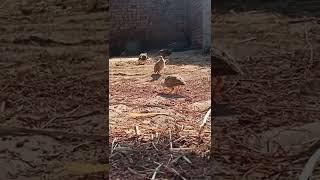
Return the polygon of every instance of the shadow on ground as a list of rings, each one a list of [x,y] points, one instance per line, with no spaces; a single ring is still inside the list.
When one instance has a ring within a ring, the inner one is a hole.
[[[159,96],[169,99],[174,99],[185,98],[187,97],[177,94],[176,94],[162,93],[164,92],[160,93],[158,93]]]
[[[162,76],[159,74],[152,74],[151,76],[152,80],[149,81],[153,81],[160,80],[158,79]]]

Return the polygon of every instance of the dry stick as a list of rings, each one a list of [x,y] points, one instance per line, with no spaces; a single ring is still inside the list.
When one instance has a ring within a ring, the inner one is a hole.
[[[170,128],[169,130],[169,137],[170,145],[170,149],[173,149],[172,139],[171,130]]]
[[[115,147],[114,144],[117,138],[114,138],[112,142],[111,151],[111,156],[113,154],[114,148]]]
[[[252,37],[238,42],[236,43],[239,44],[249,42],[257,39],[258,38]]]
[[[151,180],[155,180],[156,176],[156,173],[159,171],[160,167],[164,164],[162,163],[160,164],[159,164],[157,168],[155,170],[151,179]]]
[[[16,136],[36,135],[42,135],[49,136],[55,138],[58,136],[76,137],[83,138],[100,139],[107,140],[108,136],[106,135],[91,134],[77,133],[73,133],[62,131],[51,130],[45,129],[47,130],[41,129],[32,129],[17,127],[10,127],[0,126],[0,136],[9,136],[7,135]]]
[[[170,151],[172,152],[185,151],[189,151],[193,149],[191,148],[171,148]]]
[[[190,164],[192,164],[191,160],[189,160],[186,156],[182,156],[182,158]]]
[[[204,117],[201,125],[200,126],[201,129],[206,123],[209,116],[211,112],[211,107],[207,112]]]
[[[140,135],[140,131],[138,126],[136,124],[135,129],[135,133],[136,135]]]
[[[188,180],[186,178],[182,176],[179,172],[174,169],[170,167],[171,168],[167,167],[165,167],[167,168],[174,173],[180,177],[181,179],[186,180]]]
[[[320,149],[318,149],[310,158],[307,163],[306,163],[302,172],[300,176],[299,175],[299,180],[309,180],[309,179],[312,175],[312,173],[317,162],[318,161],[320,160]]]
[[[309,19],[304,19],[294,20],[288,21],[288,24],[293,24],[307,22],[313,21],[316,19],[312,18],[307,18]]]
[[[87,113],[82,115],[74,116],[68,116],[68,115],[73,113],[80,107],[75,108],[77,109],[72,110],[72,111],[67,113],[66,115],[60,116],[55,117],[51,119],[45,124],[40,128],[44,128],[46,127],[50,124],[57,119],[66,118],[78,119],[94,115],[103,114],[99,111],[95,111]]]
[[[66,116],[70,116],[71,115],[77,110],[81,107],[79,106],[75,108],[74,109],[67,113],[65,114],[67,115],[58,116],[51,119],[45,124],[40,128],[44,128],[57,119],[62,118]]]
[[[153,141],[152,140],[152,144],[154,148],[158,151],[160,150],[155,146],[155,145]]]
[[[146,178],[146,175],[138,173],[138,172],[133,169],[132,170],[129,166],[127,169],[132,173],[137,175],[143,178]]]

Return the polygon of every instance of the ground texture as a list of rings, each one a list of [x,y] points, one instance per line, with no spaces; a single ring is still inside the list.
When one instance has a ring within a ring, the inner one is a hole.
[[[107,127],[105,113],[106,94],[105,96],[107,37],[107,23],[106,2],[99,3],[95,11],[88,12],[86,1],[68,1],[30,1],[22,5],[20,1],[0,1],[0,27],[0,55],[0,102],[1,106],[0,129],[0,165],[2,169],[0,173],[0,179],[103,179],[107,174],[105,170],[94,170],[86,172],[91,164],[99,164],[107,162]]]
[[[255,179],[259,178],[270,179],[295,179],[301,172],[306,161],[319,146],[318,142],[319,132],[311,127],[319,127],[319,91],[319,56],[319,37],[317,33],[320,27],[316,18],[311,19],[298,17],[289,17],[276,13],[261,11],[250,11],[242,12],[230,11],[226,13],[218,13],[214,15],[214,21],[212,25],[214,34],[214,44],[220,48],[226,50],[237,58],[245,75],[233,77],[227,77],[225,86],[227,90],[223,95],[222,102],[232,104],[239,114],[233,118],[216,118],[213,130],[216,144],[213,145],[213,152],[214,160],[211,167],[215,177],[225,179]],[[319,174],[315,170],[314,175]]]
[[[211,131],[209,122],[202,129],[199,127],[205,114],[210,106],[211,98],[210,56],[203,56],[199,51],[189,51],[187,52],[176,52],[171,55],[168,63],[159,79],[152,78],[154,62],[152,60],[144,65],[137,65],[137,58],[116,58],[110,59],[110,91],[109,118],[110,132],[109,141],[111,148],[110,165],[112,166],[111,170],[110,179],[144,179],[151,178],[156,171],[156,178],[173,179],[209,179],[209,158]],[[166,94],[160,84],[165,77],[174,74],[178,74],[185,80],[187,85],[182,88],[177,95]],[[163,113],[158,115],[150,114],[148,117],[138,113]]]

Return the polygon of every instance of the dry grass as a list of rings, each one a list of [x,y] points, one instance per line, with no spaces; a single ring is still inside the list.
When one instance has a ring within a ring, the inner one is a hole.
[[[319,57],[316,33],[320,26],[313,22],[293,24],[288,24],[292,19],[277,14],[258,12],[243,12],[245,13],[218,15],[214,24],[215,42],[218,46],[223,47],[237,57],[245,74],[240,77],[231,77],[226,80],[226,87],[233,87],[223,96],[223,102],[233,103],[239,114],[238,121],[217,121],[214,128],[217,143],[214,151],[215,161],[222,166],[214,170],[216,175],[224,179],[245,178],[249,177],[253,178],[280,179],[294,179],[301,172],[306,160],[311,154],[304,149],[309,145],[303,144],[293,152],[278,144],[273,144],[275,139],[270,140],[270,146],[276,146],[276,150],[267,152],[263,150],[266,145],[260,147],[257,143],[252,143],[252,139],[263,141],[261,136],[266,132],[280,127],[285,128],[298,128],[302,125],[317,121],[319,114],[317,110],[319,98],[301,93],[307,82],[313,79],[319,79],[319,62],[313,61]],[[301,157],[296,155],[304,152]],[[251,38],[251,41],[242,41]],[[294,160],[302,158],[299,162]]]
[[[201,120],[210,104],[208,102],[204,109],[197,109],[196,102],[205,102],[211,99],[210,76],[210,68],[191,64],[192,60],[197,59],[198,63],[202,62],[211,57],[204,57],[198,54],[191,52],[183,52],[184,56],[180,53],[172,55],[171,63],[165,67],[164,73],[159,80],[152,81],[153,64],[138,65],[134,62],[119,62],[115,60],[111,60],[110,65],[110,134],[109,142],[113,148],[110,162],[112,167],[111,172],[111,178],[121,177],[125,177],[131,174],[131,178],[151,178],[155,172],[157,178],[170,178],[177,177],[190,179],[196,177],[203,178],[208,176],[208,154],[210,146],[211,138],[210,124],[205,126],[205,128],[200,135],[200,128]],[[180,74],[186,81],[187,85],[181,89],[180,94],[171,96],[164,94],[163,90],[159,83],[169,74]],[[144,114],[132,116],[132,113],[151,113],[149,117]],[[180,61],[185,63],[185,65],[175,63]],[[158,163],[163,164],[161,167]]]

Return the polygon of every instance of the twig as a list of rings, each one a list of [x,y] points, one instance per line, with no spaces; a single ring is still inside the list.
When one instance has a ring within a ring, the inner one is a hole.
[[[138,172],[133,169],[132,170],[129,166],[128,168],[127,168],[129,172],[130,170],[130,172],[143,178],[146,178],[146,175],[138,173]]]
[[[313,21],[316,19],[312,18],[307,18],[309,19],[304,19],[294,20],[288,21],[288,24],[293,24],[307,22]]]
[[[179,156],[170,162],[171,164],[177,162],[182,156],[181,155]]]
[[[113,151],[123,151],[121,152],[126,151],[135,151],[135,150],[129,147],[117,147],[113,149],[115,150]]]
[[[310,158],[307,163],[306,163],[302,172],[300,176],[299,175],[299,180],[309,180],[309,179],[312,175],[312,173],[316,164],[320,159],[320,149],[318,149]]]
[[[172,140],[171,129],[169,129],[169,137],[170,145],[170,149],[174,148],[173,147]]]
[[[155,146],[155,145],[153,141],[152,140],[152,144],[154,148],[158,151],[160,150]]]
[[[238,42],[236,43],[239,44],[249,42],[257,39],[258,38],[252,37]]]
[[[192,150],[192,148],[171,148],[168,150],[176,152],[179,151],[183,151]]]
[[[79,145],[74,146],[70,152],[72,152],[72,153],[78,148],[82,146],[89,146],[90,143],[88,142],[84,142],[86,143],[77,144]]]
[[[192,164],[192,163],[186,156],[182,156],[182,158],[190,164]]]
[[[139,127],[136,125],[135,128],[135,133],[136,135],[140,135]]]
[[[207,112],[204,117],[201,125],[200,126],[201,129],[206,123],[209,116],[211,112],[211,107]]]
[[[64,115],[55,117],[51,119],[45,124],[40,128],[44,128],[46,127],[54,121],[58,119],[64,119],[69,118],[74,119],[78,119],[94,115],[96,115],[103,114],[99,111],[95,111],[86,113],[82,115],[72,116],[67,116],[72,114],[77,110],[78,110],[80,106],[78,106],[78,107],[69,112]]]
[[[174,169],[170,167],[167,167],[168,169],[180,177],[181,179],[186,180],[188,180],[186,178],[182,176],[179,172]]]
[[[159,171],[160,167],[164,164],[162,163],[160,164],[159,164],[157,168],[155,170],[151,179],[151,180],[155,180],[156,176],[156,173]]]
[[[117,139],[118,138],[114,138],[112,142],[111,151],[111,155],[112,155],[115,147],[114,144]]]

